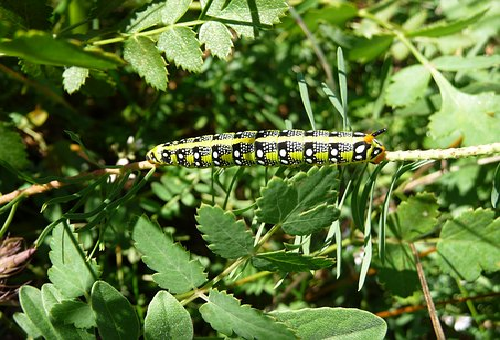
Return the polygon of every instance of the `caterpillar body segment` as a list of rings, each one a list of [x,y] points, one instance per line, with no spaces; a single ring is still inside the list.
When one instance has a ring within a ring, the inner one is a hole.
[[[359,132],[337,132],[322,130],[307,131],[301,130],[274,130],[248,131],[210,135],[179,140],[158,145],[147,153],[147,158],[150,163],[161,165],[176,165],[201,168],[211,167],[248,166],[260,165],[267,166],[294,166],[302,164],[323,165],[358,163],[369,162],[378,163],[384,159],[385,147],[374,138],[386,130],[382,129],[371,134],[367,134]]]

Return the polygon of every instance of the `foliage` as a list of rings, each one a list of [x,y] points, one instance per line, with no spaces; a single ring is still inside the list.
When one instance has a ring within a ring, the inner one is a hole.
[[[191,169],[172,167],[155,169],[144,160],[147,149],[162,142],[213,133],[280,128],[374,131],[387,126],[388,130],[380,139],[388,150],[431,149],[497,143],[500,126],[500,87],[498,43],[500,4],[487,0],[406,2],[402,1],[291,1],[289,9],[282,0],[145,1],[6,1],[0,3],[0,104],[0,236],[24,237],[26,248],[4,241],[0,247],[0,296],[4,309],[0,334],[49,338],[187,338],[197,337],[286,338],[434,338],[424,296],[435,301],[438,319],[449,337],[495,338],[499,331],[498,279],[500,259],[498,241],[500,174],[497,157],[407,163],[334,167]],[[431,293],[424,293],[422,276]]]

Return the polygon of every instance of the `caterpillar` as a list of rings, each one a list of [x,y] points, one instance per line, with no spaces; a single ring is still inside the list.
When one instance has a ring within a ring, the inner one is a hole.
[[[184,139],[158,145],[147,153],[147,160],[151,163],[159,165],[176,165],[201,168],[216,166],[220,167],[261,165],[266,166],[294,166],[302,164],[323,165],[359,163],[365,162],[378,163],[385,158],[385,147],[374,138],[387,130],[385,128],[369,134],[358,132],[337,132],[321,130],[306,131],[302,130],[266,130],[216,134]]]

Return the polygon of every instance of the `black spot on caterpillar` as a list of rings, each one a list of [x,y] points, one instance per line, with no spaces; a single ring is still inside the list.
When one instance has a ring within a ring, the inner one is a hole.
[[[261,165],[266,166],[294,166],[302,164],[321,165],[344,164],[368,162],[378,163],[384,159],[385,147],[374,138],[387,130],[385,128],[369,134],[358,132],[337,132],[321,130],[308,131],[300,130],[269,130],[226,133],[183,139],[158,145],[148,152],[147,159],[151,163],[161,165],[180,165],[186,167],[197,167],[202,168],[216,166],[220,167]]]

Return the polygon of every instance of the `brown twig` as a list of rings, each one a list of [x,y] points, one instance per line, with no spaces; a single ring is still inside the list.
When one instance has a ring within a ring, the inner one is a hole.
[[[444,332],[439,322],[435,306],[428,287],[422,265],[417,251],[414,243],[409,243],[411,249],[413,253],[416,265],[417,273],[419,279],[423,290],[424,296],[429,314],[435,331],[436,336],[438,340],[442,340],[446,339]]]
[[[142,161],[128,164],[120,168],[108,168],[95,170],[91,172],[86,172],[60,180],[54,180],[48,183],[42,184],[36,184],[24,189],[16,190],[4,195],[0,196],[0,205],[7,203],[22,195],[26,197],[41,193],[62,187],[63,186],[72,183],[73,180],[88,177],[98,177],[107,174],[114,174],[119,175],[129,170],[132,171],[150,169],[155,166],[146,161]]]

